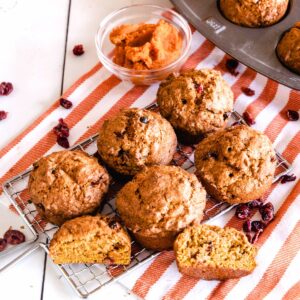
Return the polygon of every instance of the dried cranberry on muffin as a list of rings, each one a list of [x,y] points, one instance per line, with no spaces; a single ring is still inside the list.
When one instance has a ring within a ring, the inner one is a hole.
[[[186,144],[196,144],[205,134],[219,129],[225,127],[230,113],[233,109],[233,93],[219,71],[207,69],[201,70],[192,70],[181,73],[177,76],[173,74],[169,76],[166,80],[161,83],[157,93],[157,100],[159,107],[160,113],[171,123],[175,130],[180,141]]]
[[[72,218],[91,213],[98,208],[109,186],[109,176],[107,172],[98,162],[96,158],[91,157],[86,153],[77,149],[76,151],[64,151],[56,152],[42,158],[34,164],[34,168],[30,174],[28,189],[32,200],[41,216],[48,221],[54,224],[60,225],[67,220]]]
[[[288,8],[289,0],[228,0],[220,0],[220,9],[224,16],[229,20],[234,23],[242,26],[251,27],[263,27],[272,25],[280,21],[284,16]]]
[[[146,168],[135,176],[133,180],[127,183],[120,191],[117,195],[116,202],[116,206],[119,213],[127,228],[131,230],[138,242],[148,249],[161,250],[172,248],[176,235],[193,222],[198,223],[202,219],[206,201],[206,192],[194,174],[191,174],[179,167],[173,166],[154,166]]]
[[[280,60],[286,67],[300,75],[300,22],[297,22],[294,26],[283,35],[277,46],[277,54]]]
[[[146,166],[157,165],[166,165],[170,163],[176,150],[177,140],[174,130],[167,120],[166,120],[157,113],[144,109],[131,108],[120,111],[117,115],[110,119],[106,120],[100,130],[97,144],[99,154],[106,165],[118,173],[125,175],[134,175]]]
[[[266,135],[245,125],[240,125],[227,128],[211,134],[199,143],[195,151],[195,164],[199,178],[209,194],[218,200],[227,202],[232,204],[239,203],[245,203],[261,197],[267,191],[271,185],[273,180],[276,166],[276,155],[271,142]]]

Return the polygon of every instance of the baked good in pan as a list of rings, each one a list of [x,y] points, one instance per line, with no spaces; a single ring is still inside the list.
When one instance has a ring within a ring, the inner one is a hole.
[[[289,0],[220,0],[219,3],[221,11],[226,18],[232,22],[239,25],[249,27],[262,27],[269,26],[278,22],[282,19],[286,12],[289,4]]]
[[[291,70],[300,75],[300,22],[297,22],[291,29],[284,33],[277,46],[277,47],[276,51],[279,58],[282,63]]]
[[[135,237],[140,244],[149,249],[160,250],[168,249],[172,248],[177,234],[182,231],[185,227],[194,222],[200,222],[203,216],[206,200],[206,192],[194,174],[191,174],[179,167],[171,166],[154,166],[146,168],[135,176],[133,180],[126,184],[117,195],[116,202],[116,206],[119,213],[127,228],[132,231]]]
[[[197,170],[197,174],[208,193],[218,200],[227,202],[231,204],[244,203],[259,198],[268,190],[272,183],[274,176],[276,165],[276,155],[271,142],[267,136],[260,132],[246,125],[237,125],[212,133],[198,144],[195,151],[195,165]]]
[[[115,116],[110,119],[106,120],[100,130],[97,144],[99,153],[103,161],[112,169],[118,173],[125,175],[134,175],[146,166],[157,165],[166,165],[170,163],[176,150],[177,143],[177,139],[173,129],[169,122],[162,117],[158,113],[143,109],[132,108],[122,110]]]
[[[106,170],[98,163],[97,159],[80,150],[74,151],[62,151],[53,153],[39,160],[34,164],[34,168],[30,174],[28,187],[32,202],[34,203],[41,217],[54,224],[60,225],[65,221],[69,219],[93,212],[98,208],[109,186],[109,176]]]
[[[166,80],[161,83],[157,93],[157,101],[159,108],[161,114],[171,123],[175,130],[180,141],[186,144],[196,144],[207,133],[223,128],[226,124],[233,107],[233,93],[230,87],[224,79],[219,71],[207,69],[201,70],[192,70],[181,73],[177,76],[173,74],[169,76]]]
[[[250,274],[256,266],[255,258],[257,251],[256,247],[250,243],[244,233],[233,228],[221,228],[217,226],[204,225],[190,226],[178,235],[174,244],[174,249],[177,265],[180,272],[186,275],[207,280],[223,280],[233,278],[238,278]]]
[[[49,252],[50,256],[56,264],[83,263],[97,263],[114,264],[127,265],[130,263],[131,249],[131,240],[125,229],[113,218],[107,216],[97,215],[95,216],[83,216],[65,222],[54,235],[54,236],[50,243]]]

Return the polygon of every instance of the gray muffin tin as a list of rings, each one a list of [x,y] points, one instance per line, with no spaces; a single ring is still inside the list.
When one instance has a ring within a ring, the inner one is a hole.
[[[300,76],[283,66],[277,57],[276,50],[277,45],[283,33],[292,27],[298,21],[300,21],[300,0],[291,0],[287,14],[279,23],[268,27],[258,28],[248,28],[233,24],[224,17],[219,10],[217,0],[170,0],[179,12],[186,17],[189,21],[198,31],[219,48],[247,66],[268,77],[276,81],[293,89],[300,90]]]

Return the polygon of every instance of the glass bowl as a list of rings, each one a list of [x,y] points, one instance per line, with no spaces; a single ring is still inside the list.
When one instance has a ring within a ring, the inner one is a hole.
[[[190,47],[192,34],[188,23],[181,15],[170,9],[152,5],[132,5],[115,11],[108,15],[101,23],[95,37],[96,48],[98,57],[103,66],[122,80],[131,82],[138,85],[149,85],[160,81],[167,77],[170,73],[179,71],[179,70],[187,58]],[[112,59],[113,57],[113,49],[116,47],[111,42],[109,38],[110,33],[114,28],[124,24],[151,23],[156,23],[161,19],[167,21],[177,28],[181,35],[183,40],[181,52],[180,56],[174,61],[166,66],[158,69],[148,70],[136,70],[123,67],[114,63]]]

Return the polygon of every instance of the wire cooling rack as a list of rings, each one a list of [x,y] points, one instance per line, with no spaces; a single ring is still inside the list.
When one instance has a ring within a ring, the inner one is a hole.
[[[85,298],[102,287],[118,279],[133,270],[138,266],[149,261],[159,253],[147,250],[133,240],[132,244],[131,263],[127,266],[96,264],[74,264],[58,265],[58,267],[70,285],[79,296]],[[39,217],[34,205],[31,203],[27,188],[28,179],[31,169],[30,169],[6,182],[3,187],[6,194],[10,199],[14,208],[24,220],[27,225],[39,238],[39,245],[48,253],[49,242],[57,229],[57,226],[47,223]],[[190,172],[195,172],[194,159],[194,146],[185,146],[179,144],[176,152],[173,158],[172,164],[181,167]],[[204,214],[204,222],[218,217],[230,211],[235,206],[219,202],[208,196],[207,205]],[[111,186],[109,194],[100,212],[103,214],[113,215],[117,214],[115,207],[115,195],[122,185],[120,182],[114,181]],[[96,142],[98,135],[94,135],[78,145],[74,146],[71,150],[82,150],[92,155],[97,154]],[[281,176],[291,172],[292,166],[277,152],[277,168],[274,182],[278,180]],[[231,115],[229,123],[231,125],[236,122],[246,124],[241,115],[234,111]],[[18,259],[31,253],[38,246],[36,245],[25,252]],[[153,104],[147,109],[157,110],[157,105]],[[12,261],[10,265],[16,262]]]

